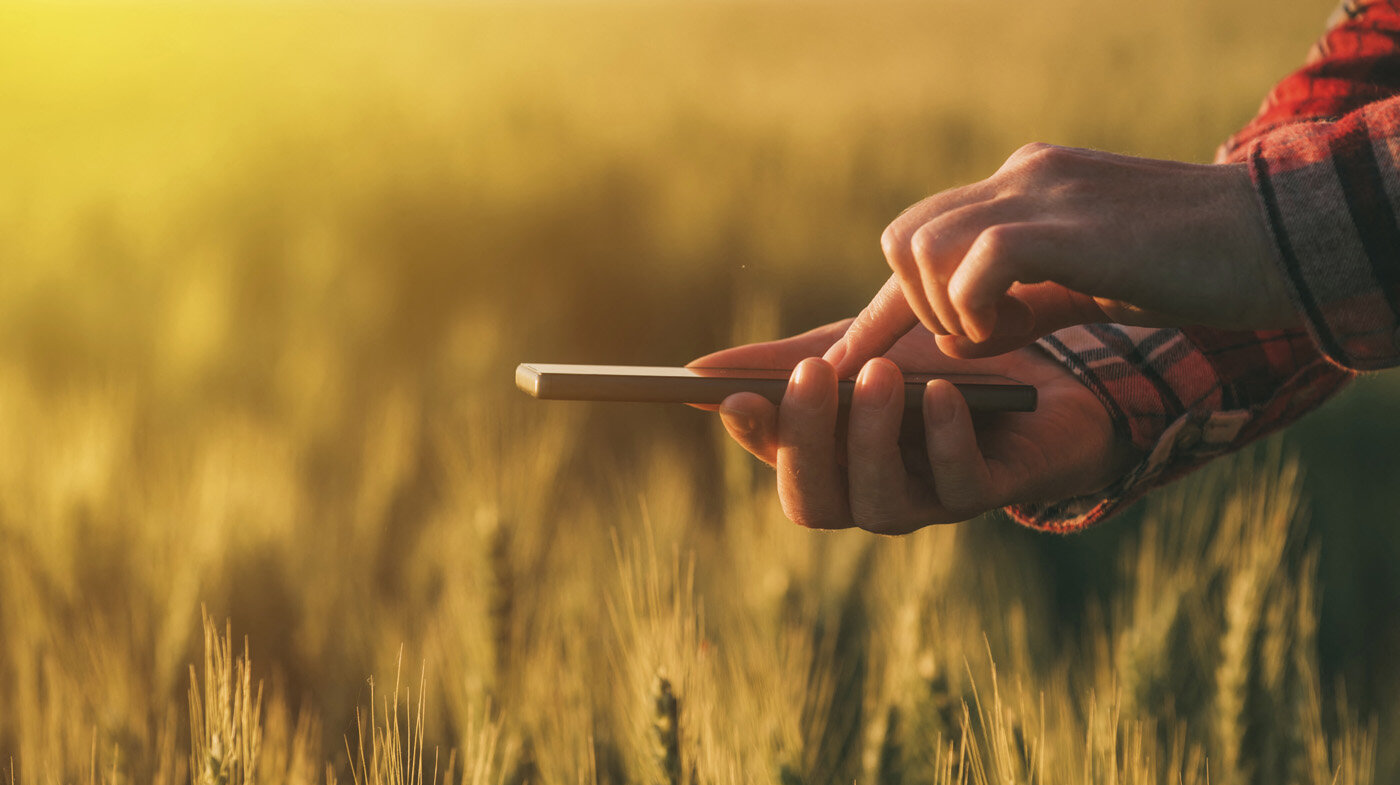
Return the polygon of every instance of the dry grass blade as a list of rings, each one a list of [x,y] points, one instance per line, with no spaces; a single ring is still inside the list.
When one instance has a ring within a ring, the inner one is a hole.
[[[426,690],[426,665],[420,675],[416,702],[411,692],[404,696],[401,711],[400,693],[402,656],[401,652],[395,674],[395,683],[391,696],[383,696],[382,725],[376,714],[374,681],[370,679],[370,706],[366,711],[370,721],[367,729],[358,709],[356,713],[357,742],[353,750],[347,737],[346,746],[351,762],[351,772],[355,785],[436,785],[438,760],[435,752],[432,771],[425,771],[424,724],[424,706]]]
[[[234,657],[230,622],[221,633],[206,613],[204,617],[204,657],[202,681],[191,665],[189,698],[191,733],[191,751],[190,768],[196,785],[249,785],[258,781],[262,727],[262,682],[254,688],[246,641],[241,656]]]

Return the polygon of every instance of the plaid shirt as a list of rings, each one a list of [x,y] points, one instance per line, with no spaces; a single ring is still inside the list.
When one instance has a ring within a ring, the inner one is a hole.
[[[1337,11],[1303,67],[1272,89],[1256,118],[1221,147],[1216,162],[1249,162],[1259,202],[1306,329],[1248,332],[1199,328],[1167,329],[1101,324],[1067,328],[1043,339],[1039,344],[1096,393],[1108,409],[1120,438],[1127,438],[1146,456],[1121,479],[1100,493],[1050,504],[1023,505],[1007,509],[1014,519],[1031,527],[1061,532],[1078,530],[1113,514],[1148,491],[1285,426],[1323,403],[1359,371],[1400,365],[1400,145],[1400,2],[1348,0]]]

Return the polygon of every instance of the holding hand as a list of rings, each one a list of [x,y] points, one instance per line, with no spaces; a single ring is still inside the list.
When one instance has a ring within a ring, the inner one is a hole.
[[[1195,165],[1044,145],[1029,145],[1017,151],[990,179],[929,197],[906,210],[884,232],[881,246],[894,274],[826,359],[878,357],[918,321],[938,336],[942,351],[958,357],[984,357],[1008,351],[1068,325],[1105,322],[1150,326],[1204,325],[1223,328],[1258,329],[1290,326],[1298,322],[1245,164]]]
[[[960,521],[1012,503],[1056,500],[1100,490],[1122,474],[1133,459],[1131,448],[1117,441],[1105,406],[1065,369],[1033,347],[978,362],[944,357],[930,332],[917,327],[895,342],[886,355],[859,366],[851,360],[833,365],[819,358],[851,325],[848,319],[784,340],[731,348],[693,361],[691,366],[796,368],[780,407],[753,393],[740,393],[727,398],[719,410],[728,433],[749,452],[777,469],[779,494],[785,514],[796,523],[813,528],[861,528],[885,534],[906,533],[930,524]],[[996,373],[1037,386],[1039,406],[1035,412],[978,415],[977,428],[962,396],[948,381],[931,381],[924,395],[924,432],[917,435],[912,456],[900,441],[904,404],[901,368],[938,373]],[[859,371],[845,435],[838,433],[837,379]]]

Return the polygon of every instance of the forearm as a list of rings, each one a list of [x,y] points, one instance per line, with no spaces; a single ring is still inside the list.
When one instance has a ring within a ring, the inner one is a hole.
[[[1064,532],[1101,521],[1148,491],[1293,422],[1337,393],[1360,370],[1400,365],[1400,121],[1400,10],[1392,3],[1368,3],[1337,14],[1302,68],[1275,85],[1255,118],[1220,148],[1217,163],[1248,162],[1260,209],[1265,218],[1279,265],[1307,331],[1230,332],[1205,329],[1142,329],[1099,325],[1070,328],[1042,339],[1041,346],[1095,392],[1118,423],[1119,439],[1134,446],[1142,457],[1120,480],[1100,493],[1047,505],[1023,505],[1009,510],[1021,523]]]
[[[1400,10],[1392,3],[1359,3],[1334,18],[1335,23],[1316,44],[1305,66],[1281,81],[1271,92],[1256,117],[1221,148],[1217,161],[1248,161],[1260,210],[1270,230],[1276,264],[1283,273],[1296,310],[1328,359],[1357,371],[1400,365],[1400,211],[1400,67]]]

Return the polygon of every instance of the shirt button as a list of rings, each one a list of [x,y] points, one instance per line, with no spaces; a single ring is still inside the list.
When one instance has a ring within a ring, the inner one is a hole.
[[[1185,449],[1189,449],[1200,442],[1202,435],[1202,431],[1200,427],[1190,423],[1188,424],[1183,425],[1176,438],[1176,443],[1179,448]]]

